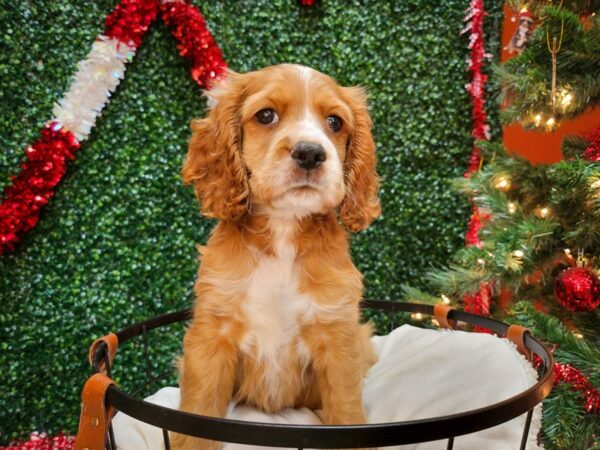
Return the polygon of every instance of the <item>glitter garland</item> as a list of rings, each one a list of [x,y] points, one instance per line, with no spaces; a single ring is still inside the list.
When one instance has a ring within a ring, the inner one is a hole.
[[[471,74],[471,81],[464,86],[470,95],[472,106],[472,137],[477,140],[490,140],[490,131],[485,110],[485,101],[484,97],[487,75],[482,73],[484,58],[490,56],[484,49],[484,33],[483,26],[484,18],[487,14],[484,8],[483,0],[471,0],[464,20],[467,24],[460,34],[470,32],[469,41],[470,56],[467,60],[467,69]],[[489,283],[483,283],[477,293],[465,296],[464,301],[466,311],[489,316],[490,310],[491,289]],[[477,207],[473,204],[473,213],[468,224],[466,236],[466,246],[475,245],[479,247],[483,245],[478,235],[483,223],[489,216],[480,214]],[[468,178],[473,173],[479,169],[481,162],[480,150],[474,145],[464,176]]]
[[[180,54],[190,62],[192,78],[203,88],[210,88],[213,81],[223,75],[227,67],[219,47],[208,29],[201,13],[193,6],[181,1],[164,1],[161,6],[161,16],[166,25],[170,27],[172,34],[178,41],[177,47]]]
[[[565,383],[570,384],[573,390],[580,391],[581,395],[584,400],[584,408],[586,412],[600,414],[600,391],[594,387],[586,376],[578,369],[568,364],[554,363],[554,369],[555,375],[554,384],[561,383]]]
[[[182,1],[156,0],[122,0],[106,18],[104,33],[97,37],[87,58],[80,62],[69,89],[61,100],[56,103],[53,109],[54,119],[42,130],[42,139],[25,151],[31,162],[23,164],[21,173],[12,177],[12,184],[6,187],[0,207],[0,255],[15,248],[25,234],[35,226],[39,219],[41,208],[54,193],[54,189],[66,171],[65,161],[56,159],[66,145],[69,150],[68,157],[74,159],[72,151],[79,148],[79,143],[88,138],[97,118],[124,77],[126,63],[131,61],[146,32],[161,10],[163,19],[167,25],[172,27],[172,34],[178,41],[179,53],[190,61],[192,78],[202,87],[207,88],[224,73],[227,67],[220,49],[206,26],[204,18],[196,8]],[[55,136],[51,138],[46,130],[54,127],[60,128],[60,136],[67,136],[67,145]],[[43,167],[44,175],[38,174]]]
[[[484,62],[484,58],[492,56],[485,52],[484,43],[484,31],[483,29],[484,19],[487,14],[484,8],[483,0],[471,0],[464,21],[468,23],[461,32],[463,34],[469,32],[469,43],[470,55],[467,61],[467,69],[471,74],[471,81],[464,86],[471,97],[472,109],[472,117],[473,123],[471,136],[477,140],[490,140],[490,128],[487,122],[487,117],[485,109],[485,87],[487,80],[487,75],[483,74],[482,70]],[[480,162],[480,157],[479,150],[475,145],[472,154],[470,158],[468,168],[465,175],[468,176],[479,168]]]
[[[80,146],[75,136],[57,122],[51,122],[43,128],[40,139],[25,150],[28,161],[22,164],[22,170],[18,176],[11,177],[13,183],[6,188],[4,201],[0,205],[0,250],[12,249],[21,236],[35,226],[38,221],[41,208],[47,203],[54,193],[53,189],[58,183],[66,171],[67,159],[75,159],[75,152]]]
[[[41,139],[25,150],[29,161],[23,164],[20,174],[11,177],[12,183],[6,187],[0,209],[0,255],[15,248],[25,234],[37,224],[42,208],[54,194],[54,189],[66,172],[66,158],[74,159],[74,151],[80,147],[80,142],[87,138],[95,122],[124,75],[125,63],[131,59],[145,32],[156,17],[158,9],[157,0],[123,0],[106,19],[104,34],[97,37],[87,58],[80,62],[69,89],[63,98],[56,103],[53,109],[54,118],[43,128]]]
[[[593,386],[588,377],[583,374],[582,371],[569,364],[555,362],[553,366],[554,370],[554,379],[553,384],[556,385],[563,383],[569,384],[574,391],[579,391],[582,397],[584,409],[587,413],[600,415],[600,391]],[[535,355],[534,362],[534,366],[537,370],[542,364],[542,359]],[[554,352],[556,345],[550,350]]]
[[[74,445],[75,437],[62,434],[53,437],[49,437],[44,433],[33,432],[30,436],[29,441],[13,442],[7,447],[0,447],[0,450],[71,450]]]
[[[108,15],[105,21],[105,27],[104,34],[109,37],[114,38],[128,46],[136,48],[140,46],[144,35],[158,14],[158,0],[123,0],[115,8],[112,13]]]

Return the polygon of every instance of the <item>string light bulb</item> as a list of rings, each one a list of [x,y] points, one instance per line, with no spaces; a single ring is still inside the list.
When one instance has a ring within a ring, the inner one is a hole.
[[[524,252],[520,250],[515,250],[513,253],[515,257],[520,258],[522,258],[524,256]]]
[[[418,321],[424,320],[423,319],[423,317],[422,313],[419,312],[411,314],[411,319]]]
[[[556,126],[556,121],[554,117],[550,117],[546,122],[546,127],[550,129],[554,128],[555,124]]]
[[[445,304],[449,305],[451,302],[451,301],[446,295],[442,294],[441,297],[442,302]]]
[[[552,214],[552,210],[550,207],[546,206],[541,206],[537,208],[536,208],[535,212],[538,217],[543,219],[546,218],[550,217]]]
[[[567,108],[571,103],[573,99],[573,97],[571,93],[568,93],[564,95],[561,100],[561,105],[563,108]]]
[[[494,187],[499,190],[502,191],[507,191],[510,189],[511,185],[511,180],[509,176],[505,174],[502,174],[495,178],[494,183]]]
[[[534,121],[535,125],[539,127],[543,119],[541,114],[537,114],[534,118]]]
[[[516,211],[516,204],[512,202],[509,202],[508,205],[508,211],[510,214],[514,214]]]

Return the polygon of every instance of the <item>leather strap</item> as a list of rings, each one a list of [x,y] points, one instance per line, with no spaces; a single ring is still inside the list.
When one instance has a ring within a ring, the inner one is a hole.
[[[508,329],[506,334],[506,338],[513,342],[516,346],[518,351],[526,357],[530,361],[532,361],[532,354],[531,350],[527,349],[524,342],[524,334],[527,333],[532,334],[527,328],[517,325],[510,325]]]
[[[112,333],[102,337],[95,340],[90,347],[88,357],[89,362],[92,367],[94,354],[99,346],[103,343],[106,344],[108,351],[109,363],[112,368],[112,363],[118,347],[118,338],[116,334]],[[102,371],[106,371],[105,362],[104,360],[99,362],[99,367]]]
[[[434,307],[434,316],[438,323],[440,328],[444,328],[447,329],[452,328],[452,329],[456,328],[456,320],[448,318],[448,315],[452,309],[449,305],[439,302]]]
[[[113,407],[106,408],[106,393],[109,387],[115,384],[113,380],[103,373],[96,373],[87,380],[83,388],[82,395],[82,406],[78,431],[74,446],[74,450],[104,450],[108,426],[113,412]]]

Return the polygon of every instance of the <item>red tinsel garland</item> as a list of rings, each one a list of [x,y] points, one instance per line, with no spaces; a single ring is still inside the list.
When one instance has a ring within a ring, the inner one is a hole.
[[[586,412],[600,414],[600,391],[594,387],[586,376],[578,369],[569,364],[564,364],[555,362],[553,366],[554,370],[554,385],[562,383],[570,384],[573,390],[579,391],[584,402],[584,408]],[[542,359],[536,356],[534,360],[534,367],[537,368],[542,364]],[[553,352],[556,346],[550,350]]]
[[[80,147],[73,133],[60,127],[59,123],[53,122],[45,126],[40,140],[25,150],[29,161],[23,164],[20,174],[11,177],[12,183],[6,186],[0,208],[0,255],[13,249],[26,233],[34,227],[39,219],[42,208],[54,194],[54,189],[66,172],[66,158],[74,159],[74,151]],[[141,42],[143,35],[156,17],[158,10],[158,0],[122,0],[106,19],[104,34],[116,38],[128,45],[137,47]]]
[[[22,170],[19,175],[11,177],[12,184],[5,189],[3,201],[0,205],[0,254],[8,250],[12,250],[23,235],[36,225],[42,208],[54,194],[54,189],[66,171],[67,159],[75,159],[75,152],[80,146],[73,133],[63,128],[57,122],[51,122],[43,128],[40,139],[25,150],[28,160],[21,165]]]
[[[554,384],[563,383],[569,383],[574,391],[580,391],[584,401],[584,409],[589,413],[595,413],[600,414],[600,391],[591,384],[588,377],[587,377],[578,369],[568,364],[555,363],[554,366],[555,375]]]
[[[222,56],[222,52],[208,29],[201,13],[193,6],[183,2],[166,2],[161,4],[161,14],[164,21],[171,29],[172,34],[178,41],[177,47],[181,56],[185,57],[191,63],[191,76],[202,88],[210,88],[212,82],[220,77],[225,71],[227,66]]]
[[[49,437],[44,433],[35,432],[31,434],[29,441],[20,441],[11,443],[8,447],[0,447],[0,450],[71,450],[74,445],[75,437],[71,436],[67,436],[62,433],[53,437]]]
[[[477,140],[489,140],[489,128],[485,108],[485,85],[488,77],[482,71],[484,60],[486,56],[484,45],[484,34],[483,27],[484,19],[487,14],[484,9],[483,0],[471,0],[465,19],[467,23],[462,32],[470,32],[469,39],[470,56],[467,62],[467,70],[471,72],[471,80],[465,87],[471,98],[472,108],[472,137]],[[482,284],[479,291],[472,295],[465,296],[464,301],[466,311],[489,316],[491,292],[489,284]],[[466,235],[466,244],[481,247],[482,243],[479,237],[479,231],[489,216],[480,214],[477,207],[473,205],[473,213],[469,222]],[[466,178],[479,169],[481,162],[480,150],[474,145],[472,154],[469,159],[468,167],[465,173]]]
[[[490,217],[490,215],[481,213],[478,208],[474,206],[473,208],[473,212],[470,218],[465,239],[467,246],[476,246],[480,249],[483,245],[483,243],[479,237],[479,233],[484,224]]]
[[[105,26],[104,35],[115,38],[128,45],[136,48],[140,46],[145,33],[158,14],[158,0],[122,0],[115,8],[112,13],[108,15],[105,21]]]
[[[0,208],[0,255],[14,249],[16,245],[27,232],[34,227],[39,219],[41,208],[54,193],[54,189],[66,171],[66,164],[55,159],[64,145],[58,142],[49,142],[48,131],[42,131],[42,140],[25,150],[31,160],[30,149],[40,147],[34,153],[34,162],[26,163],[19,175],[12,178],[13,183],[6,188]],[[166,2],[161,5],[162,16],[166,24],[172,27],[172,33],[179,42],[178,47],[180,54],[190,61],[192,78],[202,87],[209,88],[212,82],[223,74],[227,68],[220,49],[211,35],[201,14],[195,7],[184,2]],[[159,6],[158,0],[122,0],[105,20],[104,36],[117,39],[131,47],[139,47],[145,33],[158,14]],[[72,133],[70,139],[79,146]],[[69,132],[62,130],[61,135]]]
[[[472,135],[475,140],[486,140],[490,138],[485,107],[485,85],[487,81],[487,76],[482,71],[485,56],[489,56],[485,53],[484,42],[484,32],[483,27],[484,19],[487,14],[484,8],[483,0],[471,0],[470,4],[467,10],[467,15],[464,20],[468,23],[462,32],[470,32],[469,39],[469,43],[470,55],[467,61],[467,69],[471,74],[471,80],[465,87],[471,98],[472,108]],[[480,162],[480,157],[478,148],[474,146],[473,150],[465,176],[469,176],[479,168]]]

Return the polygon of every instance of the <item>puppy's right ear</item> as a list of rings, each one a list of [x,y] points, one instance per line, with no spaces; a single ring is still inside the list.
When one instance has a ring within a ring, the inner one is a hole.
[[[216,102],[206,119],[192,121],[191,126],[192,132],[187,155],[182,170],[183,183],[193,185],[198,199],[201,204],[201,211],[203,215],[224,220],[237,220],[248,210],[249,188],[246,170],[241,153],[241,131],[239,114],[242,101],[242,88],[239,74],[230,73],[226,82],[209,94]]]

